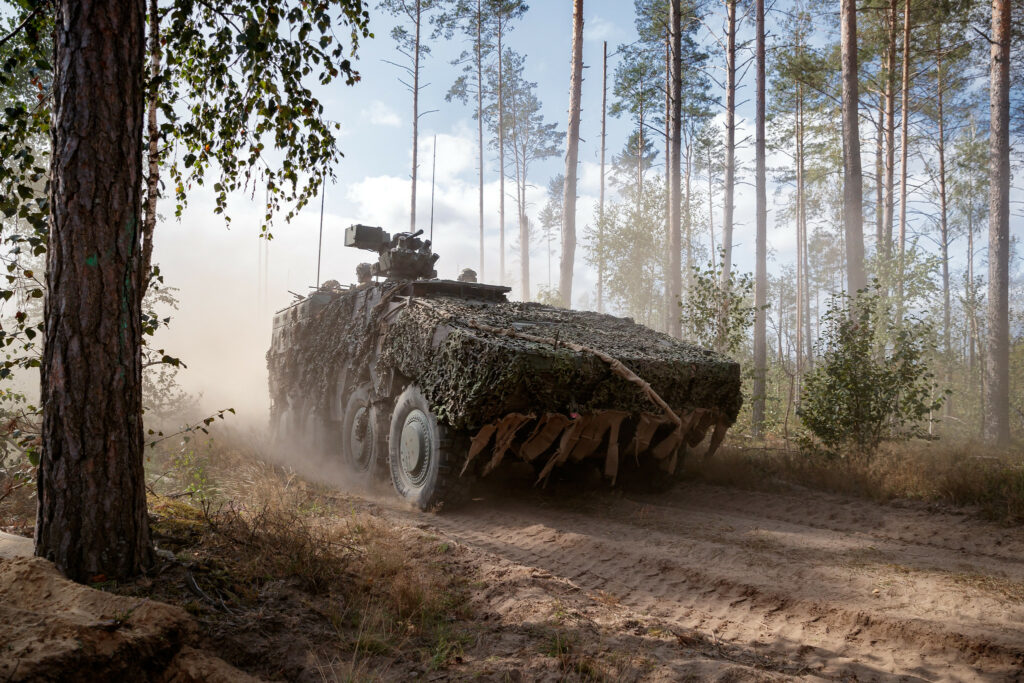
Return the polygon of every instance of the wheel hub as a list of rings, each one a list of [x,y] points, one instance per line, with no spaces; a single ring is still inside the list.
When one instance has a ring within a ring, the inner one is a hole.
[[[428,465],[432,448],[430,430],[426,415],[421,410],[412,410],[406,418],[401,435],[400,446],[401,465],[410,482],[414,484],[421,484],[428,469]]]
[[[368,468],[370,459],[370,449],[371,439],[367,439],[369,435],[369,410],[363,405],[358,410],[352,422],[351,431],[349,435],[349,448],[352,455],[352,464],[361,471]]]

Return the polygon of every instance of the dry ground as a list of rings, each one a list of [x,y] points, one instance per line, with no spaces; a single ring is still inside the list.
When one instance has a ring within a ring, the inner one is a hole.
[[[102,587],[131,597],[146,596],[185,607],[199,625],[187,646],[204,648],[253,675],[276,680],[539,680],[764,681],[785,680],[928,681],[1024,680],[1024,528],[985,521],[975,511],[897,500],[886,504],[786,485],[764,492],[685,481],[665,495],[541,491],[504,482],[489,486],[462,508],[427,514],[410,511],[386,495],[353,494],[308,482],[331,475],[320,466],[308,466],[303,477],[220,449],[182,468],[173,484],[202,481],[212,502],[203,509],[162,498],[152,499],[156,541],[166,552],[154,574],[132,584]]]
[[[1019,528],[997,527],[956,512],[938,512],[921,505],[889,506],[806,491],[782,494],[741,491],[698,484],[683,484],[667,495],[548,500],[506,498],[481,501],[456,512],[426,518],[388,509],[384,515],[422,527],[461,546],[488,581],[478,599],[508,623],[529,622],[545,614],[544,601],[562,600],[568,636],[599,651],[626,651],[644,662],[635,672],[642,678],[669,680],[724,675],[729,680],[758,680],[771,677],[858,680],[1024,680],[1024,535]]]

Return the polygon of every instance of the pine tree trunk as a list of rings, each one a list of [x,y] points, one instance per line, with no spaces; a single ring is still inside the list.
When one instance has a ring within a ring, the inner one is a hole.
[[[530,292],[529,227],[526,214],[526,189],[527,185],[526,152],[525,143],[516,147],[516,163],[517,201],[520,251],[520,278],[523,302],[531,299]],[[513,106],[517,104],[514,99]],[[512,144],[516,144],[515,138]]]
[[[670,110],[669,115],[670,127],[668,169],[670,192],[669,190],[670,256],[669,263],[670,275],[669,320],[670,324],[669,333],[678,340],[682,338],[681,321],[679,306],[682,297],[681,238],[681,138],[682,106],[681,15],[680,0],[670,0],[669,10],[670,38]]]
[[[663,136],[665,144],[665,169],[663,178],[665,185],[665,218],[664,229],[665,243],[669,248],[665,250],[662,265],[664,273],[663,311],[662,318],[662,332],[672,335],[672,314],[671,310],[673,269],[672,264],[672,247],[673,239],[671,202],[672,194],[671,164],[672,152],[671,125],[672,95],[671,72],[671,37],[667,30],[664,40],[664,126]]]
[[[852,295],[866,286],[864,258],[862,214],[862,178],[859,135],[858,106],[859,101],[856,17],[855,0],[841,0],[841,59],[844,184],[844,228],[848,291]]]
[[[640,96],[638,112],[638,144],[636,164],[637,189],[636,204],[638,215],[640,211],[641,201],[643,191],[643,168],[645,141],[645,114],[643,97]],[[639,83],[639,92],[642,93],[644,89],[644,84],[643,73],[641,73]]]
[[[688,136],[684,146],[685,151],[684,196],[685,245],[686,259],[684,270],[686,277],[688,291],[692,290],[691,281],[694,255],[693,250],[693,223],[691,202],[692,198],[692,190],[691,186],[693,166],[693,139]]]
[[[883,190],[885,179],[885,139],[886,97],[884,89],[879,93],[879,97],[876,132],[875,167],[875,188],[876,202],[875,211],[876,215],[875,242],[876,253],[880,260],[884,258],[886,251],[885,213],[885,194]]]
[[[563,199],[562,246],[559,291],[562,305],[572,308],[572,284],[576,243],[576,208],[578,147],[580,124],[580,108],[583,64],[582,59],[583,33],[583,0],[573,0],[573,29],[569,116],[567,131],[565,174],[565,183]]]
[[[804,269],[804,251],[806,242],[804,234],[805,225],[804,216],[806,209],[804,179],[803,86],[798,82],[797,89],[795,120],[796,205],[796,232],[797,252],[795,302],[795,345],[796,349],[795,362],[795,384],[798,388],[804,369],[804,309],[803,305],[806,276]]]
[[[907,218],[906,206],[907,200],[907,178],[909,99],[909,81],[911,25],[910,0],[905,0],[904,13],[902,69],[901,80],[901,163],[899,229],[898,240],[897,305],[898,316],[901,320],[904,307],[904,294]]]
[[[767,284],[767,245],[766,240],[767,226],[765,119],[765,45],[764,0],[755,0],[756,70],[755,154],[756,216],[755,314],[754,329],[754,366],[752,419],[754,436],[760,436],[763,428],[765,409],[767,357],[766,322]]]
[[[980,408],[980,435],[984,435],[986,430],[985,409],[985,391],[984,372],[978,373],[978,366],[980,351],[980,338],[978,324],[974,275],[974,236],[973,213],[969,211],[967,217],[968,255],[967,261],[966,296],[969,303],[968,316],[968,327],[969,347],[968,368],[970,381],[974,383],[977,378],[978,396],[978,404]]]
[[[503,77],[503,57],[502,52],[503,22],[502,16],[499,9],[498,19],[497,40],[498,60],[497,58],[498,76],[497,95],[498,117],[499,183],[499,276],[498,280],[499,284],[504,284],[505,278],[505,255],[506,251],[505,238],[505,147]]]
[[[938,126],[938,140],[937,149],[939,161],[939,172],[940,228],[943,288],[943,333],[945,364],[945,386],[952,386],[951,309],[951,294],[949,260],[949,248],[950,242],[948,224],[947,189],[946,182],[944,100],[943,49],[940,38],[937,52],[936,71],[937,84],[936,91],[936,98]],[[952,407],[952,397],[947,397],[943,407],[945,416],[950,416]]]
[[[479,215],[479,239],[480,243],[479,272],[479,282],[485,282],[484,214],[484,153],[483,122],[482,47],[482,26],[483,22],[482,7],[482,0],[477,0],[476,9],[476,42],[475,46],[477,74],[477,108],[479,164],[479,188],[478,193]]]
[[[885,231],[883,256],[881,260],[888,266],[892,257],[892,251],[895,203],[894,199],[895,157],[895,71],[896,37],[896,0],[889,0],[887,11],[887,40],[885,61],[886,139],[885,182],[884,231]]]
[[[810,314],[810,277],[808,235],[808,225],[806,207],[806,190],[805,193],[805,206],[801,216],[802,224],[801,229],[803,270],[803,299],[801,304],[803,308],[804,336],[805,370],[810,371],[814,366],[813,347],[813,337],[811,331],[812,318]],[[806,170],[804,174],[806,179]]]
[[[418,153],[418,121],[419,117],[418,108],[419,83],[420,41],[421,15],[421,0],[415,0],[415,39],[413,53],[413,106],[412,129],[412,159],[411,182],[410,227],[411,232],[416,232],[416,200]]]
[[[797,148],[799,184],[798,199],[799,206],[798,213],[798,279],[797,306],[799,310],[800,331],[798,333],[798,340],[802,340],[802,347],[798,352],[798,357],[802,354],[804,361],[798,368],[797,386],[800,386],[801,373],[808,371],[813,366],[813,342],[811,333],[808,232],[806,177],[806,146],[805,103],[803,85],[799,83],[797,102],[799,123]]]
[[[1009,210],[1010,184],[1009,140],[1010,110],[1010,38],[1011,0],[992,0],[992,11],[990,91],[989,212],[989,280],[988,285],[986,394],[989,418],[986,427],[986,439],[998,445],[1008,445],[1010,437],[1009,410],[1009,330],[1008,307],[1009,283]]]
[[[711,251],[710,258],[712,263],[717,263],[717,254],[713,216],[713,171],[712,166],[713,162],[712,151],[709,144],[707,161],[708,165],[708,177],[709,235]]]
[[[736,55],[736,0],[726,0],[727,14],[727,73],[726,96],[726,150],[723,209],[722,244],[723,259],[722,266],[722,286],[725,287],[729,280],[731,273],[735,178],[735,139]]]
[[[598,243],[598,271],[597,294],[597,311],[602,314],[604,307],[604,231],[605,216],[604,212],[605,190],[606,123],[607,103],[607,41],[603,41],[602,73],[602,104],[601,127],[600,174],[599,208]]]
[[[48,292],[45,309],[45,342],[41,367],[42,451],[38,477],[38,511],[36,529],[36,554],[54,561],[64,574],[80,582],[127,578],[140,572],[152,562],[144,483],[141,387],[141,227],[140,223],[143,157],[145,1],[139,0],[85,4],[61,0],[55,6],[50,226],[47,266]]]
[[[525,302],[531,299],[530,274],[529,239],[529,225],[525,209],[525,187],[521,192],[522,198],[520,202],[521,207],[519,213],[520,260],[521,270],[520,274],[522,285],[522,298]]]

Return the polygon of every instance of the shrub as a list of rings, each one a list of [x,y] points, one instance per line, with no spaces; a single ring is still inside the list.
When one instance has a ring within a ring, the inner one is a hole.
[[[837,454],[851,447],[869,457],[883,441],[929,436],[924,424],[929,415],[940,408],[948,392],[940,391],[926,360],[933,347],[931,324],[911,316],[895,321],[891,313],[891,305],[879,296],[876,285],[860,292],[856,298],[841,296],[832,298],[822,319],[824,331],[818,343],[820,361],[804,380],[798,416],[829,454]]]
[[[749,273],[741,274],[731,272],[724,283],[721,261],[710,263],[704,268],[694,266],[692,290],[679,304],[684,334],[699,345],[729,354],[736,354],[746,342],[757,309],[753,304],[754,282]]]

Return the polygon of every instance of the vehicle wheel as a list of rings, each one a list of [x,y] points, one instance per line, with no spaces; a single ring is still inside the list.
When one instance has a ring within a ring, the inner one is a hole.
[[[392,480],[398,494],[421,510],[427,510],[446,502],[451,502],[451,491],[458,488],[452,466],[451,440],[447,438],[447,431],[444,426],[438,424],[425,398],[415,385],[409,385],[397,399],[392,413],[389,443],[389,462]]]
[[[369,391],[365,386],[360,386],[350,395],[346,403],[341,426],[341,455],[346,468],[357,481],[364,483],[370,479],[374,470],[376,436],[374,432],[374,420]]]

